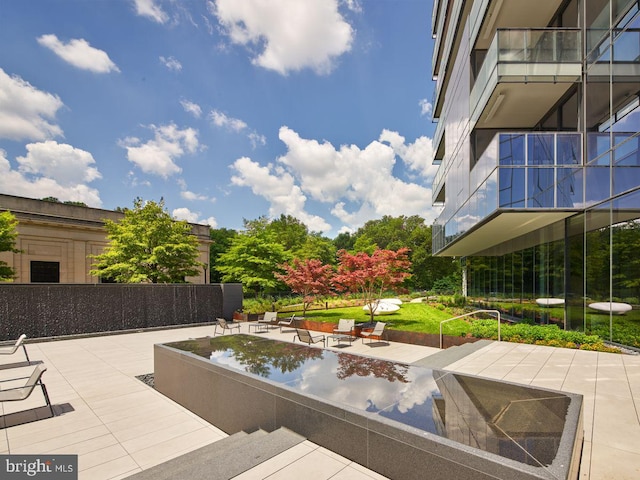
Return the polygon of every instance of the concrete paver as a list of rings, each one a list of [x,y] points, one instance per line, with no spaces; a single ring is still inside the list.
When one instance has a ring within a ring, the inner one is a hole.
[[[226,437],[225,433],[137,380],[135,376],[153,372],[153,344],[213,335],[213,325],[110,335],[27,344],[31,360],[44,362],[48,368],[43,377],[52,401],[60,413],[55,417],[2,429],[0,435],[0,453],[70,453],[79,455],[79,479],[90,480],[125,478],[132,474]],[[445,367],[452,371],[581,394],[584,398],[584,423],[585,437],[580,478],[596,480],[640,478],[640,356],[619,355],[498,342],[494,342]],[[243,480],[268,478],[273,480],[303,477],[307,479],[379,479],[384,477],[312,443],[307,441],[236,477]],[[341,347],[328,340],[329,349],[406,363],[411,363],[438,352],[438,349],[392,342],[386,344],[355,342]],[[44,398],[37,390],[28,401],[0,404],[0,412],[4,414],[44,405]],[[0,380],[29,374],[33,367],[2,368],[19,360],[4,358],[0,364]],[[259,335],[292,342],[295,332],[274,330]],[[248,324],[242,324],[241,333],[248,333]]]

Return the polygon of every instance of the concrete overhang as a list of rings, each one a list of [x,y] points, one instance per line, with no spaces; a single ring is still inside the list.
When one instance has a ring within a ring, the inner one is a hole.
[[[437,253],[438,256],[483,256],[500,255],[525,248],[529,246],[560,239],[563,235],[564,228],[552,229],[546,228],[578,213],[576,211],[503,211],[497,213],[455,240]]]

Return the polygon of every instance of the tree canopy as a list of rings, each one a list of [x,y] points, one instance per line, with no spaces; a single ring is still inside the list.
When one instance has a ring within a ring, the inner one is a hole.
[[[292,259],[292,255],[286,251],[282,244],[273,240],[271,236],[263,232],[257,234],[243,233],[238,235],[231,240],[231,245],[227,251],[219,255],[215,268],[221,273],[222,282],[242,282],[244,292],[252,292],[257,296],[262,293],[272,293],[284,286],[275,274],[282,271],[280,266]]]
[[[191,228],[187,222],[174,220],[165,209],[163,199],[159,202],[147,201],[137,198],[134,202],[134,208],[125,210],[123,219],[117,222],[105,219],[105,227],[110,243],[103,253],[93,256],[94,262],[91,274],[122,283],[185,283],[185,277],[197,275],[203,266],[197,259],[199,254],[197,238],[191,234]]]
[[[352,254],[344,250],[339,251],[339,263],[337,273],[333,278],[334,284],[341,290],[361,294],[365,305],[369,305],[369,311],[372,323],[374,320],[374,316],[378,302],[387,290],[395,290],[411,275],[409,271],[411,264],[408,258],[408,248],[402,248],[396,251],[377,249],[370,255],[364,252]]]
[[[16,229],[18,222],[14,215],[8,211],[0,213],[0,252],[10,252],[17,253],[20,251],[15,248],[15,242],[18,234]],[[0,280],[11,280],[15,275],[15,271],[5,261],[0,261]]]
[[[278,278],[286,283],[293,292],[303,295],[303,316],[305,316],[308,308],[313,303],[322,295],[328,295],[332,293],[331,281],[333,274],[333,266],[324,264],[319,259],[308,259],[306,260],[294,259],[291,264],[286,264],[282,266],[286,273],[276,274]]]

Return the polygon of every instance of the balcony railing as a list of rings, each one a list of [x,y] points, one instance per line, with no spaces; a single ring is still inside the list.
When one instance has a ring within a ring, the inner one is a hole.
[[[478,160],[469,175],[469,198],[462,202],[458,209],[448,204],[434,225],[438,235],[434,247],[437,252],[498,210],[523,209],[579,209],[584,207],[582,134],[574,132],[501,132],[496,134]],[[443,164],[437,174],[443,170]]]
[[[580,79],[581,59],[581,33],[579,29],[498,29],[492,41],[471,92],[470,103],[472,110],[472,120],[476,121],[480,116],[497,84],[507,80],[525,82],[572,82]]]

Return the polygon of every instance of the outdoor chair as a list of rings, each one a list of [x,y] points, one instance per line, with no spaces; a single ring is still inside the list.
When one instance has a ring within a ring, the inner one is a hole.
[[[229,330],[232,334],[234,329],[238,329],[238,333],[240,333],[240,329],[241,325],[238,323],[228,322],[223,318],[217,318],[217,322],[214,328],[214,337],[217,332],[217,329],[219,325],[222,329],[222,334],[224,334],[225,330]]]
[[[0,347],[0,355],[12,355],[18,350],[21,345],[23,349],[28,363],[30,366],[30,360],[26,349],[26,345],[23,343],[27,335],[21,334],[14,345]]]
[[[355,324],[355,319],[339,319],[338,325],[333,331],[334,334],[342,334],[351,336],[354,334]]]
[[[294,337],[294,343],[297,337],[301,342],[304,342],[310,345],[313,343],[317,343],[321,341],[326,348],[326,340],[324,335],[312,335],[308,330],[300,329],[296,329],[297,334]]]
[[[363,344],[365,338],[369,338],[371,344],[371,338],[375,338],[379,340],[383,340],[383,336],[384,330],[386,323],[382,322],[376,322],[376,323],[372,331],[362,331],[361,334],[363,338]]]
[[[280,320],[277,325],[280,327],[280,331],[282,334],[282,328],[285,327],[291,327],[295,328],[295,321],[304,317],[297,317],[293,315],[289,318]]]
[[[258,322],[261,323],[271,325],[278,326],[277,312],[265,312],[263,315],[258,318]]]
[[[41,379],[42,375],[47,369],[43,364],[37,364],[31,376],[27,377],[22,377],[1,381],[4,382],[27,379],[26,383],[20,387],[11,388],[0,390],[0,402],[19,401],[27,399],[38,384],[41,388],[47,405],[48,406],[52,416],[54,416],[53,408],[48,395],[46,387]]]

